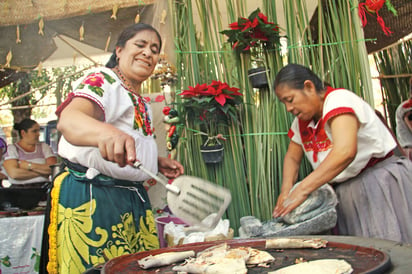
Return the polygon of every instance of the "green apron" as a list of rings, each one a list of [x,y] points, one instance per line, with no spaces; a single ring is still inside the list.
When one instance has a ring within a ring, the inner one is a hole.
[[[91,180],[86,178],[84,173],[80,173],[70,170],[70,172],[65,172],[55,178],[51,192],[51,200],[50,223],[48,230],[49,238],[49,261],[47,267],[48,273],[81,273],[94,266],[119,256],[159,248],[159,241],[148,195],[145,189],[140,182],[123,181],[100,175]]]

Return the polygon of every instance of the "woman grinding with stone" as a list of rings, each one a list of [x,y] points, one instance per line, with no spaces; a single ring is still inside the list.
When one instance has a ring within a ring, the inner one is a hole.
[[[338,200],[337,210],[338,216],[337,226],[339,234],[377,238],[412,243],[412,166],[411,161],[392,155],[396,144],[391,134],[372,109],[366,102],[349,90],[325,87],[322,81],[308,68],[295,64],[289,64],[280,70],[273,85],[277,96],[284,104],[288,112],[296,116],[288,134],[291,140],[284,161],[283,177],[281,193],[273,212],[274,217],[284,216],[301,204],[309,194],[321,186],[328,183],[334,187]],[[314,170],[291,191],[297,179],[299,166],[304,155],[308,158]]]
[[[184,172],[182,165],[174,160],[158,156],[157,149],[153,133],[151,108],[140,94],[142,82],[151,75],[157,63],[162,44],[160,34],[150,25],[139,23],[126,28],[120,35],[114,52],[106,67],[96,68],[74,84],[73,91],[57,111],[59,117],[58,129],[62,134],[58,150],[59,155],[64,159],[69,171],[62,174],[55,179],[51,195],[51,204],[48,246],[48,259],[47,272],[52,273],[82,273],[86,270],[117,256],[159,248],[157,233],[148,195],[141,182],[150,178],[144,173],[131,166],[137,159],[148,169],[154,173],[160,172],[170,178],[175,178]]]

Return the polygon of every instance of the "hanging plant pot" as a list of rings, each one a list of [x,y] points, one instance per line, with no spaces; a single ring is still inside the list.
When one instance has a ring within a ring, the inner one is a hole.
[[[267,88],[268,86],[268,81],[266,73],[266,68],[264,67],[257,67],[259,68],[254,68],[249,70],[248,72],[248,76],[250,81],[253,88]]]
[[[210,146],[206,146],[202,145],[200,148],[200,149],[204,162],[208,164],[210,163],[214,163],[213,164],[221,162],[223,160],[224,150],[223,144],[216,144],[218,145]]]
[[[209,138],[204,144],[200,146],[200,149],[202,156],[203,159],[206,164],[213,164],[221,162],[223,159],[224,151],[224,147],[216,138],[217,143],[211,145],[209,142]]]

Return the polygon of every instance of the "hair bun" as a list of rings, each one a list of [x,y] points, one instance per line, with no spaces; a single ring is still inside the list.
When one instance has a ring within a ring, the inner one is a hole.
[[[14,123],[13,128],[14,129],[18,131],[21,129],[21,123]]]

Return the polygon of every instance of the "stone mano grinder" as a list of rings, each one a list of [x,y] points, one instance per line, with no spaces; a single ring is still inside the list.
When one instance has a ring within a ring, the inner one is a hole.
[[[198,226],[199,228],[212,229],[217,225],[225,211],[229,205],[231,200],[231,194],[229,190],[223,187],[200,178],[191,176],[182,175],[173,180],[171,184],[168,183],[168,179],[160,173],[157,175],[148,170],[138,161],[136,161],[133,166],[139,169],[162,184],[167,190],[167,203],[173,214],[180,218],[188,224],[192,226]],[[202,221],[211,214],[215,214],[212,222],[210,226],[206,228]]]

